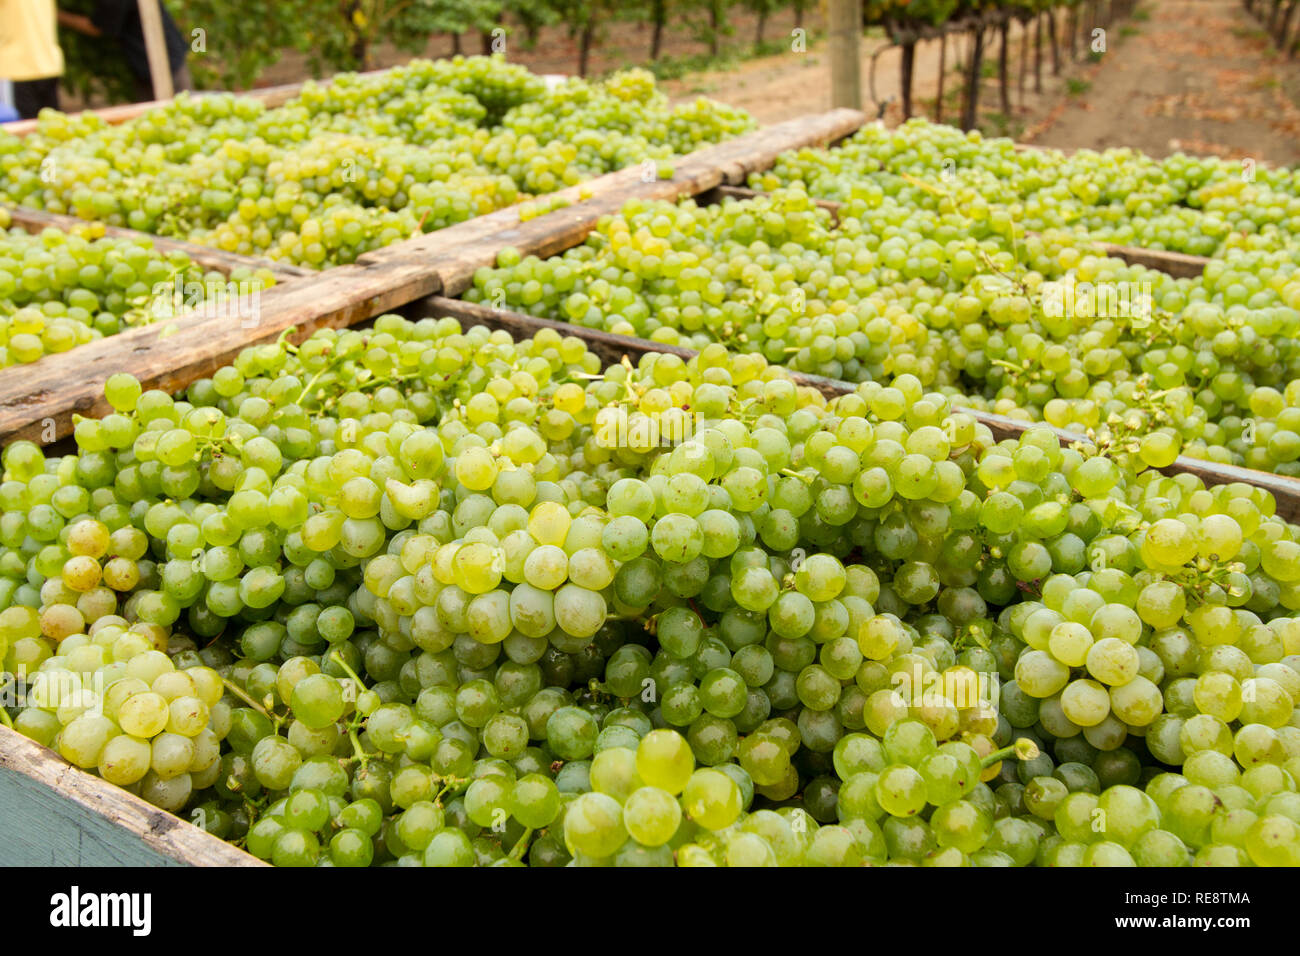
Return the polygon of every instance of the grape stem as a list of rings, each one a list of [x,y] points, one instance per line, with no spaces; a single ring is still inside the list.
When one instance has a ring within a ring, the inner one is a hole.
[[[351,667],[347,663],[337,650],[331,653],[330,659],[345,671],[348,677],[355,681],[361,689],[366,689],[363,681]]]
[[[360,743],[357,727],[353,726],[349,728],[349,736],[352,746],[354,755],[352,759],[356,760],[364,770],[372,756],[365,752]]]
[[[223,677],[222,682],[227,691],[233,694],[269,720],[277,727],[282,723],[282,719],[255,700],[245,691],[227,678]]]
[[[528,847],[529,842],[534,832],[533,828],[527,828],[511,850],[508,858],[517,861],[521,860]]]
[[[986,769],[1008,758],[1014,757],[1020,760],[1033,760],[1039,755],[1039,749],[1029,738],[1020,738],[1014,744],[991,753],[982,759],[982,767]]]

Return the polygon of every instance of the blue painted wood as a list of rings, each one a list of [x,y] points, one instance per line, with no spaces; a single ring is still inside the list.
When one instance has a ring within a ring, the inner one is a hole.
[[[102,779],[68,764],[58,754],[7,728],[0,726],[0,865],[73,866],[259,866],[264,864],[236,847]]]
[[[145,844],[138,835],[43,784],[12,770],[0,769],[0,866],[183,866],[180,861],[169,859]]]

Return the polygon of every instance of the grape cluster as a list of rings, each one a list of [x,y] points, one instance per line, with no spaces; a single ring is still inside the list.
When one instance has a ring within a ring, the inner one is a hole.
[[[1207,256],[1218,254],[1234,236],[1259,237],[1274,249],[1291,245],[1300,234],[1300,173],[1293,169],[1176,154],[1159,161],[1132,149],[1078,150],[1066,156],[1055,150],[1017,150],[1013,142],[913,119],[892,130],[878,124],[865,127],[835,150],[803,149],[782,155],[771,170],[751,175],[751,185],[766,190],[801,182],[818,198],[846,201],[873,195],[891,197],[927,208],[936,208],[936,199],[915,188],[915,181],[941,182],[955,192],[967,193],[972,207],[1005,209],[1028,230],[1069,229],[1095,240]]]
[[[178,99],[116,127],[94,117],[47,114],[29,137],[0,136],[0,195],[23,205],[198,242],[240,254],[258,254],[315,267],[351,262],[367,251],[513,204],[525,195],[549,193],[624,166],[666,158],[748,130],[754,125],[746,114],[709,100],[670,106],[645,71],[629,71],[596,85],[575,79],[554,86],[499,57],[456,57],[448,60],[416,61],[377,75],[340,75],[324,86],[309,82],[295,98],[274,109],[229,94]]]
[[[1079,432],[1106,432],[1116,440],[1140,432],[1147,464],[1166,465],[1180,453],[1289,474],[1297,474],[1300,445],[1280,398],[1300,375],[1300,282],[1297,259],[1282,251],[1235,249],[1210,263],[1199,279],[1181,279],[1105,256],[1075,234],[1054,230],[1026,238],[1010,215],[994,210],[969,210],[950,194],[934,212],[888,198],[858,197],[845,204],[836,223],[796,186],[761,198],[708,206],[630,201],[619,215],[603,221],[584,245],[549,260],[504,253],[497,269],[480,269],[466,298],[612,332],[697,348],[717,342],[795,370],[853,382],[910,374],[968,406]]]
[[[36,235],[7,225],[8,215],[0,211],[0,326],[0,367],[34,362],[45,355],[63,352],[130,327],[151,323],[197,306],[232,283],[261,288],[273,285],[273,277],[264,270],[236,269],[229,277],[202,269],[181,251],[159,252],[146,240],[127,240],[97,236],[95,227],[86,227],[86,236],[48,228]]]
[[[664,353],[604,369],[580,341],[548,330],[525,342],[446,320],[382,317],[368,330],[320,331],[301,345],[261,344],[176,398],[116,375],[105,384],[111,415],[76,423],[76,454],[49,457],[28,441],[4,449],[0,502],[0,651],[24,702],[0,718],[79,765],[280,865],[801,865],[1296,864],[1300,828],[1300,544],[1265,492],[1239,484],[1208,489],[1192,476],[1165,477],[1106,441],[1066,449],[1042,426],[1003,442],[909,373],[828,400],[762,358],[710,344],[689,361]]]

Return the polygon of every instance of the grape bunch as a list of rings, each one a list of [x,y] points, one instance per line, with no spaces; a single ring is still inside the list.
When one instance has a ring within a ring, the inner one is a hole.
[[[175,397],[116,375],[105,384],[111,414],[76,423],[76,453],[56,457],[25,441],[4,449],[0,501],[0,649],[21,702],[0,718],[71,761],[278,865],[1168,865],[1204,862],[1294,866],[1300,853],[1300,617],[1300,543],[1263,490],[1164,476],[1105,440],[1066,448],[1043,426],[1002,442],[910,373],[828,399],[762,358],[710,344],[689,360],[662,353],[603,369],[581,341],[547,330],[524,342],[455,321],[381,316],[369,330],[321,330],[301,345],[261,344]]]
[[[47,114],[26,139],[0,134],[0,194],[14,203],[317,268],[351,262],[366,252],[637,163],[662,160],[753,128],[745,113],[705,99],[673,107],[645,71],[629,71],[594,84],[574,79],[555,86],[499,57],[456,57],[438,61],[417,60],[377,75],[341,74],[325,86],[308,82],[295,98],[275,108],[227,94],[179,98],[122,124],[110,127],[97,117]]]
[[[765,191],[802,182],[816,198],[847,201],[873,195],[893,197],[924,208],[935,208],[936,200],[915,189],[916,179],[971,193],[974,206],[1005,210],[1028,230],[1066,229],[1093,240],[1206,256],[1220,255],[1239,236],[1257,238],[1273,249],[1293,248],[1300,231],[1300,174],[1294,169],[1175,154],[1158,161],[1133,149],[1078,150],[1066,155],[1054,150],[1018,149],[1010,139],[984,137],[914,118],[894,129],[869,124],[835,149],[803,149],[784,154],[769,171],[751,174],[750,185]]]
[[[49,228],[35,235],[21,229],[0,227],[0,367],[34,362],[48,354],[60,353],[129,328],[170,318],[224,292],[229,284],[260,289],[274,284],[267,270],[235,269],[230,276],[205,271],[181,251],[159,252],[146,240],[127,240],[97,235],[94,227],[87,227],[85,236]]]
[[[1027,237],[1004,211],[971,207],[963,193],[944,194],[932,210],[887,197],[859,196],[843,205],[835,222],[798,186],[761,198],[710,205],[628,202],[620,214],[603,221],[585,244],[548,260],[503,252],[496,269],[480,269],[466,298],[604,330],[697,349],[716,342],[798,371],[854,382],[909,374],[967,406],[1133,445],[1138,435],[1148,465],[1166,466],[1180,453],[1292,475],[1300,449],[1279,398],[1300,375],[1298,262],[1277,251],[1240,249],[1211,262],[1200,279],[1181,279],[1105,256],[1071,233],[1055,230]],[[936,200],[926,189],[908,186],[917,195]]]

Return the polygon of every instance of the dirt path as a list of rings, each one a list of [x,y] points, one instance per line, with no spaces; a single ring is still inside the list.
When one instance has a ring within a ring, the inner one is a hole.
[[[824,40],[804,51],[794,50],[745,62],[733,68],[696,73],[662,84],[667,92],[674,97],[703,94],[746,109],[764,125],[830,108],[830,68]],[[888,103],[887,119],[901,119],[900,49],[889,46],[883,39],[863,38],[861,63],[863,108],[874,115]],[[930,115],[938,84],[939,41],[924,41],[916,46],[913,87],[914,113]],[[960,88],[960,78],[952,71],[957,55],[957,39],[948,38],[946,94],[952,94]],[[951,95],[946,95],[946,120],[955,120],[958,108]],[[1012,25],[1013,49],[1019,49],[1019,25]]]
[[[1044,40],[1043,93],[1033,93],[1032,66],[1022,95],[1019,83],[1021,40],[1015,24],[1009,41],[1012,114],[1000,114],[997,81],[987,73],[997,57],[997,40],[986,41],[986,71],[981,90],[981,125],[986,133],[1013,136],[1023,141],[1064,148],[1132,146],[1159,157],[1179,150],[1290,165],[1300,163],[1300,61],[1288,61],[1272,47],[1256,21],[1234,0],[1150,0],[1134,18],[1112,22],[1106,36],[1107,50],[1097,62],[1064,62],[1060,76],[1052,76]],[[750,61],[729,69],[691,74],[663,85],[675,97],[704,94],[745,108],[766,124],[829,108],[829,67],[823,42],[802,53],[793,51]],[[868,74],[871,58],[884,41],[866,40],[863,52],[863,99],[870,113],[888,101],[887,121],[899,120],[899,50],[890,48],[878,56],[875,69],[876,102],[872,104]],[[917,46],[914,85],[915,113],[933,119],[940,43],[932,41]],[[952,69],[958,54],[958,40],[948,40],[944,120],[957,119],[961,80]]]
[[[1134,146],[1159,157],[1179,150],[1290,165],[1300,162],[1300,63],[1283,59],[1238,0],[1161,0],[1148,6],[1151,17],[1091,72],[1091,88],[1048,113],[1034,143],[1060,147]]]

